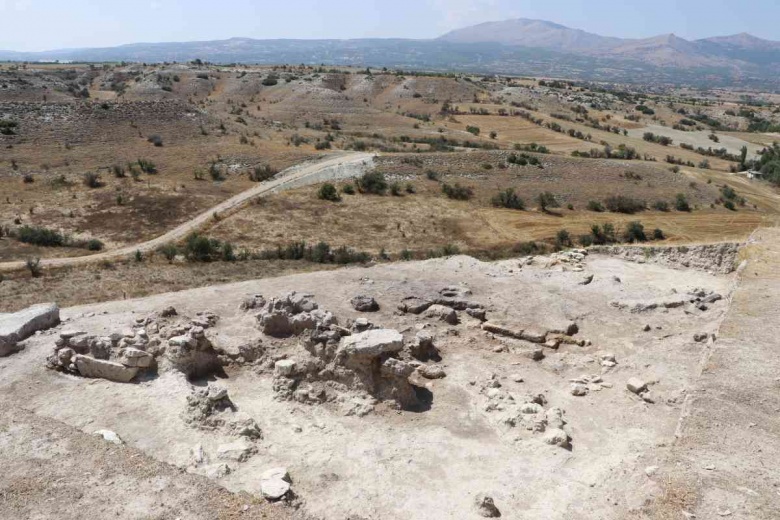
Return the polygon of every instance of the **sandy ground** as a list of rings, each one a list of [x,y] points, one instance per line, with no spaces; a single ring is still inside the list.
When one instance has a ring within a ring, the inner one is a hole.
[[[651,517],[666,507],[678,519],[684,507],[709,507],[705,488],[691,487],[690,498],[671,503],[670,476],[679,458],[691,463],[681,446],[685,438],[704,450],[685,418],[682,438],[677,437],[681,416],[689,417],[696,402],[685,397],[701,388],[701,359],[712,348],[693,340],[694,333],[716,333],[726,313],[736,276],[720,276],[594,256],[587,260],[584,272],[574,272],[541,260],[521,268],[516,260],[488,264],[462,257],[299,275],[165,294],[147,298],[63,309],[66,324],[98,335],[127,328],[135,318],[171,305],[187,316],[208,308],[222,317],[214,331],[222,340],[260,338],[252,316],[237,310],[242,298],[259,292],[269,298],[292,290],[313,293],[319,304],[343,321],[360,316],[348,303],[355,294],[373,295],[383,308],[368,318],[374,323],[402,331],[408,340],[420,326],[435,333],[447,378],[414,381],[430,393],[429,408],[419,413],[381,409],[363,418],[347,417],[337,404],[311,405],[275,400],[271,375],[254,366],[230,367],[220,378],[239,410],[253,416],[264,432],[256,454],[244,463],[229,463],[232,471],[223,477],[212,475],[218,445],[234,440],[219,433],[191,428],[181,416],[192,387],[206,384],[171,373],[130,385],[72,377],[44,369],[57,329],[28,339],[25,350],[0,361],[0,395],[38,417],[63,423],[87,433],[103,428],[117,432],[130,448],[193,473],[211,474],[217,483],[234,492],[259,493],[259,474],[280,464],[289,468],[303,512],[316,518],[413,519],[446,518],[479,518],[473,503],[478,492],[492,496],[505,519],[614,519]],[[394,311],[401,298],[464,283],[474,294],[469,298],[487,305],[488,318],[526,327],[550,327],[572,319],[581,326],[577,337],[592,340],[591,346],[562,345],[559,350],[545,349],[546,359],[536,362],[523,355],[526,345],[487,334],[463,312],[458,326]],[[486,412],[487,399],[481,389],[494,376],[520,404],[526,395],[545,395],[546,406],[564,409],[572,450],[546,445],[539,434],[501,424],[501,412]],[[726,296],[704,313],[689,305],[636,313],[620,306],[682,299],[696,287]],[[610,386],[577,398],[570,393],[570,379],[598,373]],[[653,405],[626,390],[626,380],[637,376],[651,384]],[[4,478],[3,491],[26,476],[18,453],[1,450],[18,471]],[[776,469],[765,467],[765,487],[752,487],[766,504],[777,505],[777,497],[763,494],[777,480]],[[754,463],[760,455],[735,441],[730,452]],[[200,443],[206,455],[206,464],[194,465],[190,451]],[[603,352],[614,353],[618,366],[604,369],[598,362]],[[296,357],[301,351],[293,341],[281,345]],[[771,518],[760,505],[759,514],[741,518]],[[747,465],[733,466],[737,476],[744,477]],[[742,372],[729,375],[731,382],[748,377]],[[588,273],[595,276],[590,285],[579,284]],[[718,428],[703,417],[706,428]],[[759,502],[748,494],[744,501]]]

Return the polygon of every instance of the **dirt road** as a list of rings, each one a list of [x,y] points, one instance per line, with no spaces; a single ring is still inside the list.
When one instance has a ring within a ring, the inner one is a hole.
[[[317,162],[307,162],[290,168],[282,172],[273,180],[261,183],[252,189],[243,192],[213,207],[174,229],[152,240],[93,255],[65,258],[41,259],[41,267],[60,267],[82,265],[95,262],[115,260],[131,256],[137,251],[144,253],[155,250],[163,245],[180,240],[190,233],[199,230],[215,218],[223,217],[239,209],[256,198],[289,189],[325,181],[354,177],[364,172],[373,162],[374,154],[366,153],[351,153],[331,156]],[[14,271],[26,268],[24,261],[0,263],[0,272]]]

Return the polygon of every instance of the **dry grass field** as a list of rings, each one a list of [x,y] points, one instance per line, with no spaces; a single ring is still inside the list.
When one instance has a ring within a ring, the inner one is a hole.
[[[95,238],[109,251],[155,238],[225,200],[256,185],[255,170],[273,172],[344,149],[377,152],[377,170],[401,187],[401,196],[344,195],[339,203],[317,199],[317,187],[301,188],[267,197],[204,230],[209,237],[231,242],[237,251],[256,252],[301,240],[397,257],[406,249],[421,257],[451,245],[474,254],[508,255],[519,242],[550,242],[564,228],[576,238],[595,224],[613,223],[619,230],[631,221],[641,221],[648,231],[659,227],[671,243],[744,239],[758,226],[775,224],[779,211],[776,188],[729,175],[736,163],[636,138],[647,125],[673,125],[694,111],[735,124],[732,136],[762,147],[777,136],[744,132],[745,122],[725,114],[726,107],[736,108],[738,96],[671,90],[667,96],[567,85],[549,86],[540,80],[404,74],[343,68],[327,70],[304,67],[221,67],[206,65],[29,65],[24,68],[1,64],[0,119],[16,124],[11,135],[0,135],[0,262],[90,255],[84,247],[47,247],[23,243],[10,236],[22,226],[44,226],[82,243]],[[203,283],[195,278],[240,280],[257,274],[245,265],[167,263],[158,259],[94,267],[105,281],[83,296],[84,301],[154,293]],[[588,211],[588,204],[617,194],[653,204],[665,200],[673,209],[665,212],[649,209],[633,215]],[[14,297],[19,306],[41,289],[40,280],[18,271],[0,283],[0,295]],[[604,148],[633,147],[643,160],[588,159],[571,157],[572,152]],[[67,303],[82,301],[67,289],[68,280],[86,273],[46,271],[43,278]],[[541,161],[543,168],[508,163],[512,150],[534,144],[546,147],[549,154],[529,154]],[[490,199],[510,187],[526,202],[524,212],[494,207]],[[724,184],[733,188],[746,203],[729,212],[719,201]],[[474,192],[471,200],[451,200],[442,193],[443,184],[467,186]],[[706,157],[710,169],[684,167],[676,172],[664,161],[667,154],[697,165]],[[539,212],[535,200],[541,192],[552,192],[560,208]],[[684,194],[694,211],[673,211],[676,194]],[[156,270],[172,268],[174,282],[154,283]],[[100,175],[95,188],[84,184],[88,173]],[[652,117],[635,110],[640,103],[656,111]],[[137,171],[141,162],[152,162],[155,172]],[[621,128],[619,132],[595,129],[594,123]],[[588,141],[568,135],[569,130],[591,136]],[[544,122],[540,125],[518,115],[520,111]],[[713,102],[712,95],[724,96],[725,106]],[[772,118],[770,107],[760,110],[762,117]],[[560,124],[563,133],[547,127],[552,122]],[[188,278],[187,269],[201,271]]]

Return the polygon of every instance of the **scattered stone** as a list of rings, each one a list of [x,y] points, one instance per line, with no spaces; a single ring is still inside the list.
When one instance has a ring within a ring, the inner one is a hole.
[[[547,444],[556,446],[567,449],[570,447],[570,438],[566,432],[562,429],[558,428],[551,428],[546,431],[544,438],[544,442]]]
[[[80,355],[76,355],[73,361],[77,367],[78,371],[83,377],[94,378],[100,378],[115,382],[124,383],[128,383],[138,374],[138,368],[134,367],[129,367],[122,364],[93,358],[88,356]]]
[[[480,516],[487,518],[498,518],[502,516],[495,504],[493,498],[484,494],[478,494],[475,500],[477,510]]]
[[[178,314],[176,310],[173,306],[168,306],[161,311],[160,316],[164,318],[169,318],[175,316]]]
[[[638,395],[646,391],[647,389],[647,383],[637,378],[632,378],[627,381],[627,389],[631,392]]]
[[[432,301],[423,299],[415,296],[411,296],[403,299],[401,303],[398,307],[399,310],[406,313],[416,314],[420,314],[429,308],[433,303]]]
[[[644,471],[647,476],[650,477],[656,474],[660,467],[656,466],[647,466]]]
[[[425,317],[438,319],[452,325],[458,324],[458,319],[456,311],[451,308],[438,304],[434,304],[425,311]]]
[[[429,332],[423,330],[416,333],[414,339],[409,342],[408,346],[410,354],[415,358],[421,361],[435,360],[439,360],[440,356],[438,350],[434,344],[434,336]]]
[[[513,382],[520,383],[524,382],[524,378],[518,374],[514,374],[510,376],[510,378]]]
[[[127,348],[122,351],[120,362],[127,367],[140,368],[149,368],[153,362],[153,356],[147,352],[136,348]]]
[[[708,333],[698,333],[694,334],[693,338],[695,342],[702,342],[706,341],[708,337]]]
[[[275,370],[276,374],[283,376],[288,377],[294,374],[296,367],[296,363],[294,360],[290,360],[284,359],[285,360],[280,360],[275,363]]]
[[[362,295],[358,295],[351,299],[350,303],[355,310],[361,312],[375,312],[379,310],[379,305],[373,297]]]
[[[19,342],[29,337],[38,331],[50,328],[60,323],[59,307],[54,302],[32,306],[15,313],[0,313],[0,357],[7,356],[17,351]]]
[[[586,396],[589,392],[588,386],[580,383],[573,383],[570,388],[570,393],[574,396]]]
[[[435,365],[425,365],[418,370],[423,377],[427,379],[441,379],[447,376],[442,367]]]
[[[101,436],[105,441],[110,442],[116,445],[123,445],[125,441],[123,441],[118,434],[110,430],[97,430],[92,434],[97,436]]]
[[[265,306],[267,302],[263,296],[259,294],[256,294],[242,301],[240,305],[240,310],[246,311],[255,309],[259,309]]]
[[[250,458],[256,451],[255,447],[247,442],[242,440],[239,440],[232,443],[220,445],[217,449],[217,457],[224,460],[229,460],[239,462],[243,462]]]
[[[648,324],[646,324],[643,329],[644,332],[648,332],[652,330],[652,327]]]
[[[486,310],[479,308],[467,308],[465,311],[468,315],[483,322],[486,321]]]
[[[590,273],[590,275],[585,276],[579,284],[580,285],[584,286],[588,285],[592,283],[594,279],[594,275]]]

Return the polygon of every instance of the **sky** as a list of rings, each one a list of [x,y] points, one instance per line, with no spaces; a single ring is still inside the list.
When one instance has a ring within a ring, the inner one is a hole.
[[[547,20],[607,36],[642,38],[670,33],[690,39],[747,32],[766,39],[780,40],[780,0],[423,0],[46,0],[0,0],[0,50],[39,51],[65,48],[114,46],[127,43],[208,40],[236,37],[267,38],[355,38],[376,37],[433,38],[453,29],[482,22],[524,17]]]

